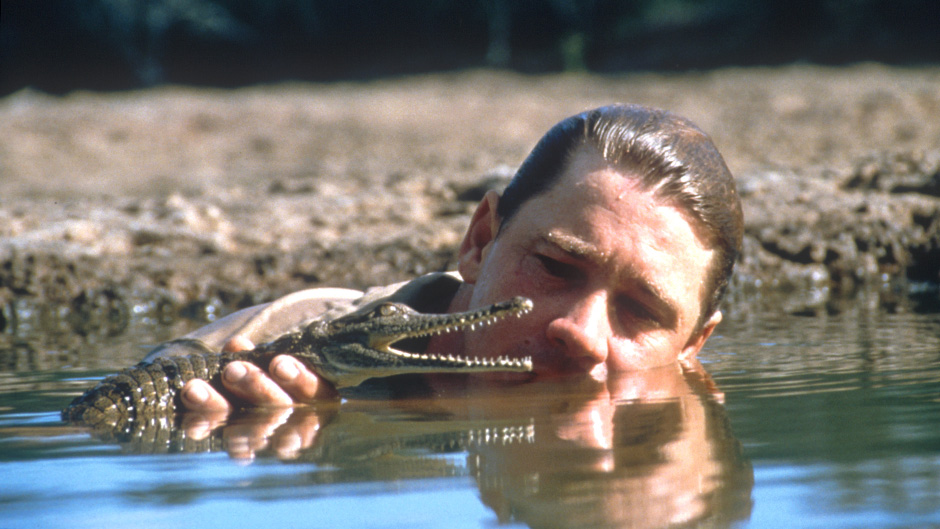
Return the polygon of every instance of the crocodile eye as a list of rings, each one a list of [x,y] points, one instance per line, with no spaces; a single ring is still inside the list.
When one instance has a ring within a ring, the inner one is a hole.
[[[379,305],[376,310],[376,314],[380,316],[390,316],[395,315],[400,313],[401,311],[399,307],[395,305],[390,303]]]

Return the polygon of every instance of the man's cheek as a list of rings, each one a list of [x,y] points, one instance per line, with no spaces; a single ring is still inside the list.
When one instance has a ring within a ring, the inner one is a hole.
[[[479,333],[469,343],[474,353],[487,357],[509,356],[513,357],[529,355],[526,350],[530,349],[535,342],[535,337],[537,330],[528,325],[523,325],[521,321],[530,315],[523,315],[520,320],[513,317],[496,323],[492,328]]]
[[[532,298],[538,297],[540,292],[546,291],[546,286],[540,281],[541,275],[540,271],[533,266],[527,266],[523,263],[517,268],[512,276],[513,280],[512,283],[515,288],[518,295],[523,295]]]

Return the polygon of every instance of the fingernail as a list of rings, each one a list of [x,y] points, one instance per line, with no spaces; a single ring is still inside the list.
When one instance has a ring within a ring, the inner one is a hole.
[[[243,364],[239,362],[235,362],[226,367],[224,371],[224,377],[227,383],[235,383],[243,379],[247,375],[248,371],[247,367]]]
[[[283,381],[292,381],[301,373],[294,362],[289,360],[282,360],[277,363],[273,373],[277,378]]]
[[[185,398],[193,404],[202,404],[209,400],[209,394],[205,387],[201,384],[192,384],[187,388]]]

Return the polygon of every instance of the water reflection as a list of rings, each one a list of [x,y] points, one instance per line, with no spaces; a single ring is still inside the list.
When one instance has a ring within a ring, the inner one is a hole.
[[[0,519],[4,527],[99,527],[134,522],[138,527],[185,526],[198,519],[205,528],[237,525],[451,527],[491,527],[497,520],[532,526],[698,525],[772,527],[940,527],[940,434],[940,317],[935,304],[904,302],[887,311],[861,298],[838,310],[792,315],[775,311],[729,314],[700,356],[728,399],[725,405],[710,378],[696,366],[620,377],[602,385],[585,380],[498,388],[444,388],[432,395],[397,396],[361,392],[342,403],[225,417],[187,415],[113,444],[61,423],[58,411],[101,376],[140,359],[143,345],[183,333],[183,328],[137,329],[112,339],[90,335],[74,343],[57,341],[55,332],[37,338],[0,333]],[[124,457],[120,453],[214,452]],[[735,436],[742,442],[754,471],[740,454]]]
[[[750,516],[753,473],[729,427],[721,395],[701,366],[695,363],[620,376],[603,383],[585,379],[553,381],[512,386],[450,385],[437,388],[435,398],[352,398],[340,404],[251,412],[230,418],[188,414],[176,425],[158,424],[138,430],[137,435],[122,444],[126,452],[203,451],[224,450],[236,460],[277,459],[313,466],[294,478],[305,486],[344,483],[350,484],[463,476],[474,480],[482,500],[501,522],[521,522],[533,527],[652,527],[698,525],[705,521],[722,526]],[[285,475],[273,481],[257,480],[252,487],[258,489],[285,487]]]
[[[705,522],[723,527],[736,520],[747,520],[751,507],[752,471],[730,429],[719,396],[706,373],[697,364],[680,369],[667,368],[616,378],[590,392],[557,396],[543,403],[536,415],[538,441],[530,445],[484,445],[470,454],[469,462],[484,502],[496,512],[501,522],[520,520],[532,527],[666,527],[697,526]]]

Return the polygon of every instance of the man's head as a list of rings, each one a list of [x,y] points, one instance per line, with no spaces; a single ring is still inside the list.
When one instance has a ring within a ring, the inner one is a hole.
[[[698,225],[706,242],[717,252],[711,264],[706,296],[703,300],[701,324],[715,311],[726,289],[735,262],[741,250],[743,230],[743,216],[733,177],[709,137],[689,120],[666,111],[638,105],[610,105],[578,114],[561,121],[546,133],[521,166],[500,199],[497,212],[504,226],[527,200],[549,189],[558,179],[574,154],[584,147],[595,150],[613,167],[622,170],[629,178],[636,178],[642,188],[684,210]]]
[[[562,121],[541,140],[502,196],[490,191],[478,206],[459,251],[458,269],[466,282],[452,302],[450,310],[468,310],[517,295],[527,296],[535,302],[533,313],[511,325],[497,326],[467,335],[457,350],[476,355],[532,356],[537,374],[615,371],[648,368],[695,356],[722,316],[716,308],[740,247],[742,214],[731,176],[708,137],[684,118],[644,107],[617,105],[594,110]]]

